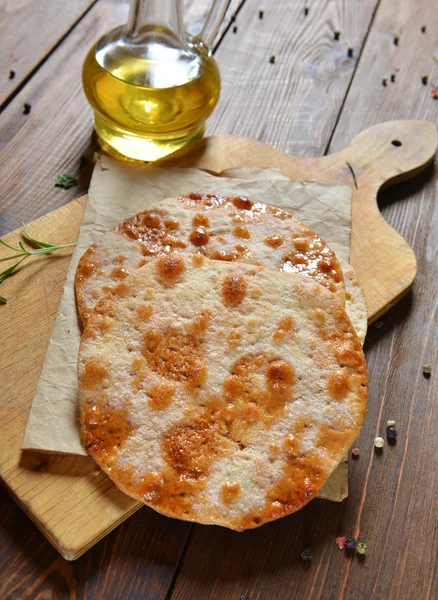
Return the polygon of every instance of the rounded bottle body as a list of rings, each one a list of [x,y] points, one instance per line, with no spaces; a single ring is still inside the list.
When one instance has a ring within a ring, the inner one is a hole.
[[[215,61],[208,49],[201,44],[190,41],[182,48],[169,30],[162,28],[147,28],[138,34],[135,45],[123,33],[123,27],[113,30],[93,46],[86,57],[83,68],[83,84],[85,93],[95,113],[95,128],[101,145],[105,151],[116,156],[145,161],[155,160],[180,148],[203,134],[205,121],[216,105],[220,91],[220,75]]]

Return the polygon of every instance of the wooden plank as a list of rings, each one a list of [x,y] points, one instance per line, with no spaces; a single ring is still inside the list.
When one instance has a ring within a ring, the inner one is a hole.
[[[434,442],[438,426],[437,383],[436,372],[438,363],[437,330],[438,266],[436,191],[436,172],[431,168],[415,180],[395,187],[381,194],[380,205],[384,216],[412,245],[418,260],[419,272],[412,292],[385,316],[378,328],[370,327],[366,345],[370,379],[370,401],[364,428],[356,444],[361,450],[360,459],[350,462],[350,495],[341,507],[315,500],[302,512],[260,530],[241,535],[222,530],[196,527],[175,588],[173,600],[201,597],[208,599],[237,598],[244,592],[253,600],[265,599],[318,598],[393,600],[427,599],[438,597],[437,563],[436,500],[438,492],[438,449]],[[437,74],[432,58],[438,25],[436,9],[426,0],[416,3],[396,3],[392,0],[382,0],[329,151],[338,151],[365,127],[394,118],[418,118],[436,120],[438,104],[420,81],[424,73]],[[335,546],[335,536],[351,533],[368,544],[368,554],[364,562],[346,556]],[[396,419],[399,434],[396,446],[386,446],[381,456],[374,454],[373,441],[376,435],[384,435],[386,419]],[[299,557],[304,546],[313,548],[314,559],[310,569],[304,569]],[[383,75],[390,76],[394,66],[400,66],[395,82],[384,88],[381,82]],[[421,373],[423,363],[433,364],[433,376],[426,380]],[[398,47],[393,44],[394,34],[400,38]],[[427,34],[421,34],[422,25],[427,25]]]
[[[26,0],[18,2],[11,1],[2,3],[2,16],[0,26],[0,54],[2,58],[0,65],[0,105],[4,102],[22,83],[52,49],[92,5],[97,0],[47,0],[37,3]],[[9,76],[11,70],[16,74],[13,78]]]
[[[0,598],[13,600],[54,599],[76,598],[80,599],[165,598],[188,531],[188,525],[170,520],[146,508],[134,514],[124,526],[111,533],[84,556],[73,562],[65,561],[23,513],[19,506],[9,498],[5,490],[0,487],[0,525],[2,541],[0,560]]]
[[[108,30],[126,21],[128,5],[124,2],[98,2],[65,40],[0,116],[0,177],[3,183],[2,197],[0,201],[0,235],[19,226],[23,220],[28,222],[70,201],[87,190],[92,166],[84,157],[92,158],[97,146],[93,132],[92,111],[82,91],[81,72],[83,61],[91,45]],[[198,27],[211,4],[210,0],[186,0],[186,21],[192,21]],[[66,172],[79,176],[79,186],[66,190],[54,187],[57,175]],[[240,2],[233,0],[227,12],[227,19],[221,28],[222,33]],[[22,115],[24,102],[30,103],[33,109],[29,115]]]
[[[355,68],[356,62],[378,0],[320,0],[306,3],[302,0],[279,0],[262,5],[257,0],[247,0],[239,12],[236,22],[238,33],[228,36],[215,54],[222,74],[222,93],[217,108],[208,121],[207,134],[230,133],[246,136],[267,143],[284,152],[299,156],[316,156],[324,154]],[[265,8],[263,18],[259,19],[259,8]],[[353,48],[353,57],[348,57],[348,48]],[[303,14],[305,4],[309,7],[308,15]],[[341,32],[339,40],[335,40],[335,31]],[[275,54],[275,63],[271,64],[269,58]]]

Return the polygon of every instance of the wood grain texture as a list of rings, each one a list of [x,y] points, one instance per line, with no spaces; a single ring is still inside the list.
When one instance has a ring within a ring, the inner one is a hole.
[[[3,182],[3,195],[1,213],[1,233],[16,228],[24,220],[28,222],[52,209],[72,200],[88,187],[90,169],[87,163],[81,165],[81,156],[92,156],[95,148],[92,138],[92,122],[91,113],[81,86],[81,70],[83,61],[92,43],[107,30],[123,22],[127,13],[127,3],[116,3],[106,1],[97,3],[29,82],[0,116],[0,138],[3,142],[0,151],[0,177]],[[68,172],[79,177],[79,186],[68,190],[54,187],[57,175]],[[29,115],[22,115],[23,102],[29,102],[33,109]]]
[[[188,524],[168,519],[146,508],[136,513],[123,528],[111,533],[84,556],[73,562],[65,561],[35,527],[33,523],[25,517],[19,506],[8,498],[6,491],[0,488],[0,526],[2,542],[2,551],[0,557],[0,597],[4,600],[57,600],[65,599],[84,600],[97,599],[102,600],[143,598],[148,599],[165,598],[189,530]]]
[[[4,102],[23,82],[52,49],[93,4],[96,0],[47,0],[36,3],[31,0],[7,0],[1,3],[0,38],[0,55],[2,59],[0,63],[0,105]],[[10,79],[9,74],[11,70],[16,74]]]
[[[318,156],[324,154],[353,74],[360,51],[379,0],[321,0],[309,2],[302,0],[279,0],[262,5],[259,1],[247,0],[241,8],[236,21],[238,32],[228,36],[216,54],[222,77],[222,93],[217,107],[208,122],[207,134],[229,133],[246,136],[266,143],[286,153],[299,156]],[[264,8],[264,18],[259,20],[259,8]],[[305,17],[304,6],[309,6],[309,14]],[[353,57],[348,56],[348,48],[353,49]],[[335,40],[335,31],[340,33],[339,41]],[[270,56],[275,56],[275,63],[270,63]]]

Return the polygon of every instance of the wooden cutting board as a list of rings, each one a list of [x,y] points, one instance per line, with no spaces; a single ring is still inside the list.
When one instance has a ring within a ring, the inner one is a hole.
[[[59,456],[20,452],[20,446],[28,414],[48,344],[69,262],[70,251],[65,250],[51,257],[43,256],[31,260],[1,285],[0,293],[10,299],[7,305],[0,306],[0,476],[10,492],[35,523],[66,559],[75,559],[140,507],[138,503],[120,492],[89,458],[81,457]],[[437,132],[434,123],[416,121],[397,121],[378,125],[361,133],[347,148],[336,154],[320,158],[299,158],[286,155],[254,140],[232,136],[218,136],[201,140],[163,161],[161,165],[196,166],[216,172],[235,167],[277,167],[293,179],[348,184],[353,187],[352,248],[351,260],[366,294],[371,321],[377,318],[405,294],[413,283],[416,272],[416,261],[412,249],[384,220],[378,210],[376,201],[377,191],[382,187],[413,176],[425,168],[434,156],[437,146]],[[85,198],[81,198],[31,223],[28,229],[38,238],[60,244],[74,241],[78,234]],[[21,239],[18,229],[3,238],[13,246]],[[355,170],[357,185],[356,189],[351,171],[347,163]]]

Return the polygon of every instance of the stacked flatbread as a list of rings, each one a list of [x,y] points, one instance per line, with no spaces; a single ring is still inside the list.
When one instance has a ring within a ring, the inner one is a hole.
[[[193,194],[163,201],[150,210],[131,217],[102,236],[82,257],[75,277],[79,312],[85,327],[79,354],[79,386],[83,441],[89,453],[123,491],[167,515],[197,522],[222,525],[238,530],[251,528],[299,509],[317,494],[360,431],[366,408],[367,374],[360,340],[347,314],[347,310],[362,338],[366,330],[366,313],[361,292],[349,265],[341,265],[324,240],[284,210],[241,198]]]

